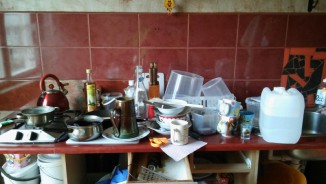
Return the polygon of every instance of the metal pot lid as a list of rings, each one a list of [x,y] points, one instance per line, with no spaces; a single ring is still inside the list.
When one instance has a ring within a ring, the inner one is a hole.
[[[102,117],[94,115],[83,115],[85,116],[81,116],[76,119],[72,119],[68,121],[67,125],[69,128],[78,127],[84,127],[98,125],[102,124],[103,120],[104,121]]]
[[[45,106],[39,106],[35,107],[29,108],[22,110],[22,113],[25,115],[37,115],[49,113],[53,112],[57,109],[55,107]]]

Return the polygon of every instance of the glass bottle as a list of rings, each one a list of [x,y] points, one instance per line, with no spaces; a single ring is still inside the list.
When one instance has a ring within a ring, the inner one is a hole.
[[[86,82],[84,84],[85,95],[86,99],[86,112],[88,112],[95,111],[97,108],[96,88],[95,82],[93,80],[91,74],[91,69],[86,69],[86,77],[87,75]]]
[[[318,88],[316,95],[315,104],[322,106],[325,106],[326,104],[326,78],[324,78],[322,82],[319,86],[319,90]]]
[[[147,118],[147,110],[146,105],[144,102],[144,100],[148,100],[147,92],[143,80],[144,82],[143,71],[142,66],[136,66],[135,74],[136,76],[136,83],[134,97],[135,109],[136,113],[136,117],[139,118],[143,119]]]
[[[127,86],[124,90],[125,94],[126,97],[130,97],[133,98],[134,96],[135,89],[134,80],[129,80],[128,83],[128,88]]]

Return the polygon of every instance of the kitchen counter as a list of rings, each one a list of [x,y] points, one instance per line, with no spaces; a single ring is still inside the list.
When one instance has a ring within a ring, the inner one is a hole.
[[[151,147],[149,143],[147,138],[143,138],[138,144],[110,145],[69,145],[64,142],[57,143],[41,144],[0,144],[0,153],[3,154],[12,153],[10,154],[19,153],[24,153],[35,154],[39,153],[48,154],[53,153],[70,154],[111,153],[142,152],[160,152],[162,151],[158,148]],[[216,135],[204,136],[202,137],[202,141],[209,143],[198,151],[225,151],[248,150],[280,150],[303,149],[326,149],[326,137],[302,137],[297,144],[281,144],[269,143],[265,141],[260,137],[252,134],[251,140],[243,142],[239,136],[230,138],[225,138],[218,134],[214,134]],[[160,135],[156,134],[152,136],[163,137]]]

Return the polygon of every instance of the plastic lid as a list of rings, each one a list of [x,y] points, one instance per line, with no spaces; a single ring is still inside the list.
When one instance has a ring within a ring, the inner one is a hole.
[[[134,86],[134,80],[129,80],[128,83],[129,86]]]
[[[91,69],[86,69],[86,73],[91,73]]]

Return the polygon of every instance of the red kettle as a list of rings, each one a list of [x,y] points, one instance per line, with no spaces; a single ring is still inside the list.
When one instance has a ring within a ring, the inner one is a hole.
[[[63,112],[69,109],[69,104],[68,100],[65,95],[69,92],[63,87],[69,84],[68,83],[64,84],[59,81],[59,80],[55,75],[51,74],[45,74],[40,80],[40,84],[39,82],[41,92],[42,92],[37,102],[37,106],[48,106],[57,107],[59,108],[59,112]],[[45,79],[47,78],[51,78],[55,80],[59,88],[59,90],[54,89],[53,90],[54,86],[53,84],[49,84],[49,90],[46,90],[45,85]]]

